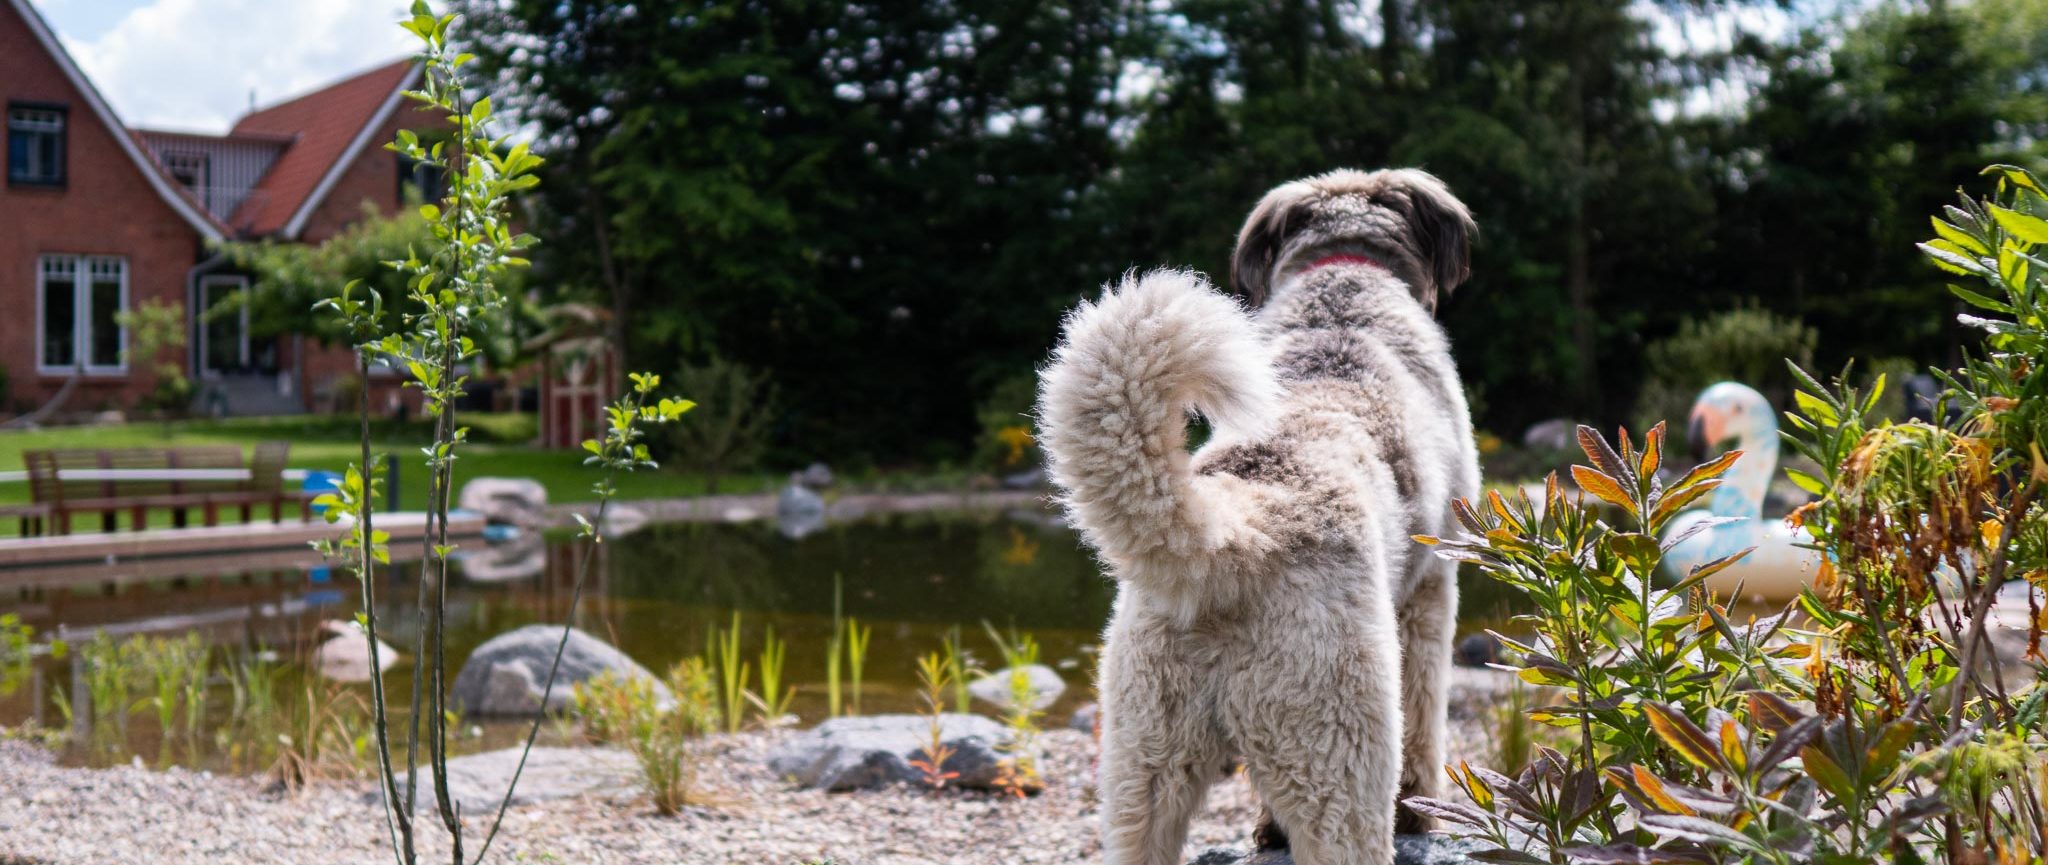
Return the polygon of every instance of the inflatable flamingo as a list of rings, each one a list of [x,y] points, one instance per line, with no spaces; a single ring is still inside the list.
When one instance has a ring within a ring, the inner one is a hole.
[[[1679,513],[1669,524],[1665,537],[1674,539],[1705,520],[1727,519],[1686,538],[1668,551],[1663,560],[1673,577],[1681,577],[1695,567],[1752,546],[1754,550],[1738,562],[1706,579],[1705,586],[1722,597],[1732,597],[1739,586],[1743,596],[1777,600],[1793,598],[1807,585],[1819,562],[1819,553],[1802,545],[1813,542],[1807,532],[1778,519],[1763,518],[1763,501],[1778,464],[1780,443],[1774,410],[1759,391],[1737,382],[1720,382],[1704,390],[1690,412],[1688,437],[1697,450],[1734,440],[1742,455],[1723,476],[1723,484],[1710,494],[1708,507]]]

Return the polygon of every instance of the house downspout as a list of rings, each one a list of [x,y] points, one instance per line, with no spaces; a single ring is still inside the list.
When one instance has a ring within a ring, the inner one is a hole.
[[[187,347],[187,375],[192,382],[197,383],[202,381],[199,353],[200,299],[198,280],[209,271],[226,261],[228,254],[225,247],[216,249],[210,256],[198,262],[187,273],[187,318],[188,324]],[[200,395],[195,387],[194,400],[200,399]]]

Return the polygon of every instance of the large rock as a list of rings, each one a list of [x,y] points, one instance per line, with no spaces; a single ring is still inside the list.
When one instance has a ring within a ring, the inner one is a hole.
[[[467,714],[491,716],[530,716],[540,712],[543,688],[562,628],[556,626],[530,625],[492,638],[474,651],[460,669],[451,692],[453,701]],[[572,628],[546,709],[551,712],[562,712],[570,705],[574,686],[608,671],[625,677],[652,682],[658,698],[665,703],[672,699],[669,690],[646,669],[609,644],[582,631]]]
[[[569,748],[536,746],[529,755],[511,802],[515,805],[594,794],[624,798],[636,795],[639,789],[638,763],[630,752],[612,747],[585,747]],[[453,758],[447,764],[451,797],[464,815],[494,815],[521,756],[517,747]],[[436,799],[431,773],[421,775],[417,811],[430,812]],[[396,779],[402,793],[408,778],[402,771]],[[373,786],[366,798],[377,802],[380,795]]]
[[[923,760],[930,740],[930,718],[921,715],[899,714],[837,718],[781,743],[769,757],[769,769],[804,787],[836,791],[877,788],[899,783],[924,785],[925,772],[910,765],[912,760]],[[1005,755],[997,749],[1007,740],[1005,727],[980,715],[948,713],[941,715],[942,742],[954,751],[941,768],[959,775],[946,784],[973,789],[992,789]]]
[[[458,497],[458,508],[479,513],[490,523],[532,526],[544,524],[546,517],[547,494],[544,486],[531,478],[490,477],[476,477],[464,484]]]
[[[1470,857],[1471,853],[1490,848],[1487,844],[1435,835],[1397,835],[1395,839],[1395,865],[1461,865],[1478,861]],[[1190,865],[1293,865],[1293,859],[1287,851],[1248,851],[1232,848],[1212,848],[1201,853],[1191,860]]]
[[[823,498],[815,491],[798,481],[793,473],[791,483],[780,492],[777,498],[777,522],[780,533],[791,539],[799,539],[823,528],[826,521],[827,505]]]
[[[312,651],[312,666],[324,677],[336,681],[356,683],[368,682],[371,677],[371,642],[366,633],[351,623],[330,620],[322,623],[322,629],[331,635]],[[400,652],[382,640],[376,640],[378,674],[389,670],[401,657]]]
[[[1034,664],[1022,668],[1030,683],[1031,694],[1030,701],[1032,709],[1042,711],[1055,703],[1065,688],[1065,683],[1057,672],[1046,666]],[[1012,706],[1011,679],[1013,668],[1006,668],[978,678],[968,685],[968,691],[973,697],[1005,710]]]

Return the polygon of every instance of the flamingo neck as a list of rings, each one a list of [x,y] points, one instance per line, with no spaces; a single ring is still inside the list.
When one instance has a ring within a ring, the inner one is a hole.
[[[1723,477],[1723,483],[1713,493],[1709,503],[1710,512],[1717,517],[1738,517],[1759,520],[1762,516],[1763,502],[1778,462],[1780,446],[1776,430],[1772,429],[1743,431],[1738,440],[1738,447],[1744,453]]]

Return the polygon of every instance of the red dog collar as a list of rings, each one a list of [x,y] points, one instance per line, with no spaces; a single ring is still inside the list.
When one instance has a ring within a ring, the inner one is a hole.
[[[1364,255],[1352,253],[1328,255],[1315,260],[1302,270],[1304,274],[1325,266],[1346,265],[1363,265],[1377,268],[1383,270],[1388,270],[1385,264],[1374,258]]]

